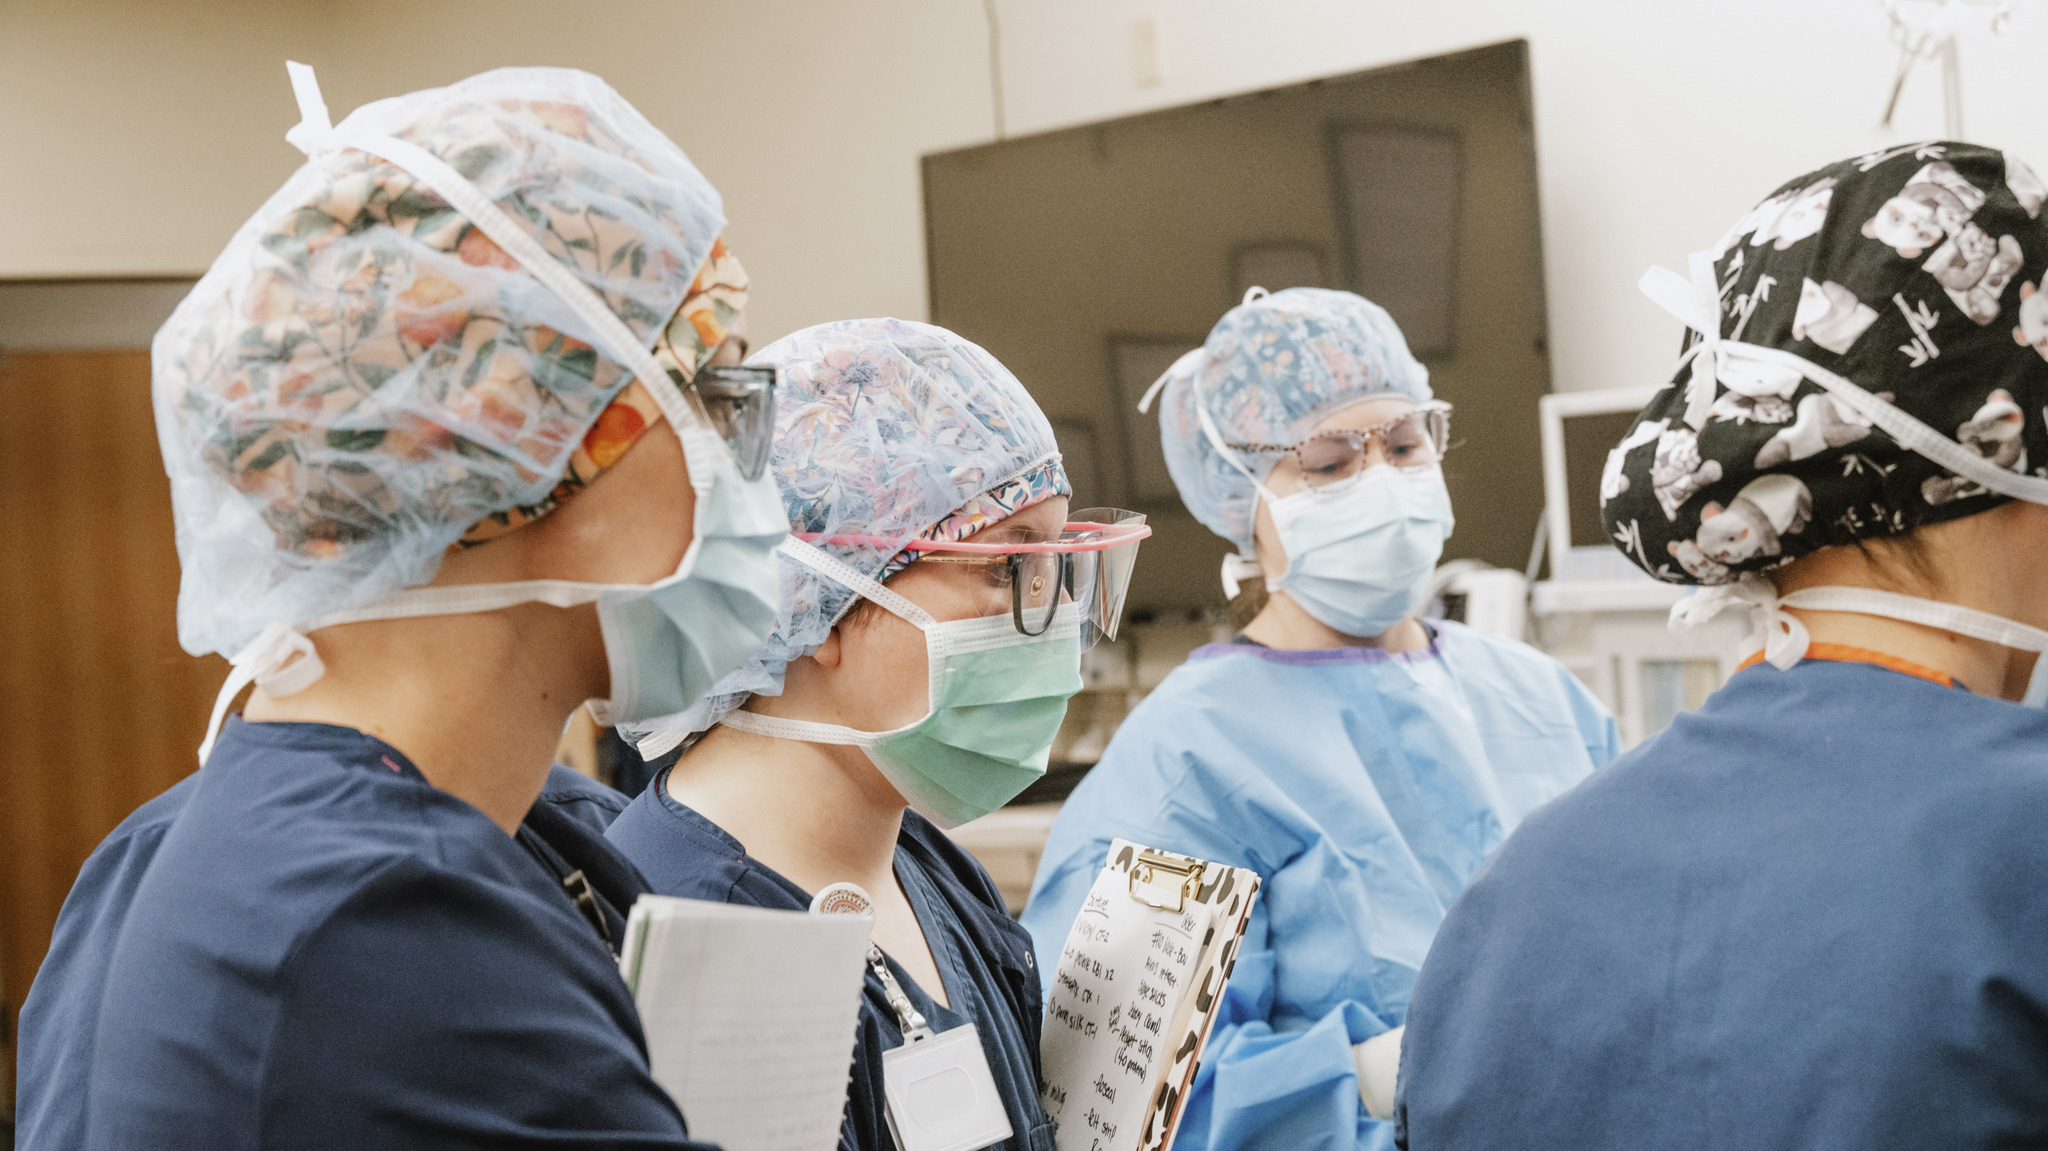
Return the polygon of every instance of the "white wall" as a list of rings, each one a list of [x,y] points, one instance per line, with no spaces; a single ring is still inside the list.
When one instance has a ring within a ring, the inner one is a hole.
[[[280,135],[295,118],[281,63],[287,53],[317,65],[333,109],[504,63],[566,63],[602,73],[677,139],[727,195],[736,249],[757,278],[756,338],[851,314],[924,314],[919,155],[987,140],[992,132],[981,0],[383,0],[199,3],[158,0],[0,0],[0,214],[18,224],[0,232],[0,277],[195,273],[294,161]],[[1000,0],[1009,127],[1014,135],[1333,74],[1520,36],[1531,41],[1555,378],[1562,389],[1660,380],[1675,350],[1678,328],[1633,291],[1649,262],[1675,266],[1780,182],[1827,161],[1891,141],[1938,135],[1940,115],[1931,65],[1910,83],[1896,134],[1876,127],[1896,56],[1876,0],[1105,0]],[[2021,0],[2010,30],[1995,39],[1973,13],[1961,37],[1968,133],[2048,164],[2048,119],[2034,113],[2048,14],[2040,0]],[[1158,19],[1166,80],[1144,90],[1132,82],[1130,28],[1141,15]]]

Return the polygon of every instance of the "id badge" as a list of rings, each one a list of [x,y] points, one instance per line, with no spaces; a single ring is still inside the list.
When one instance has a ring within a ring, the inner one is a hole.
[[[1010,1137],[1013,1132],[974,1025],[968,1024],[883,1052],[883,1082],[888,1123],[899,1151],[977,1151]]]

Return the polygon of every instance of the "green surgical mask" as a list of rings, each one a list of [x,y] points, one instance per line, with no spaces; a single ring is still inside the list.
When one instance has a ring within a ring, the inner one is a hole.
[[[929,668],[929,710],[921,720],[888,732],[862,732],[844,726],[734,711],[720,721],[731,727],[772,737],[860,747],[919,814],[948,829],[987,814],[1009,802],[1043,774],[1069,699],[1081,689],[1080,662],[1081,610],[1077,604],[1059,607],[1052,623],[1039,637],[1020,635],[1009,615],[941,622],[915,604],[809,544],[791,540],[783,551],[918,627],[925,635]]]

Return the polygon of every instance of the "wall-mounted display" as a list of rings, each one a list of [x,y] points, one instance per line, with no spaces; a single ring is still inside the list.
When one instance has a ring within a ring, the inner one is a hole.
[[[1463,143],[1459,134],[1448,129],[1340,123],[1330,128],[1330,167],[1340,235],[1345,250],[1347,287],[1386,308],[1407,337],[1411,350],[1424,361],[1455,355],[1460,214],[1463,203]]]

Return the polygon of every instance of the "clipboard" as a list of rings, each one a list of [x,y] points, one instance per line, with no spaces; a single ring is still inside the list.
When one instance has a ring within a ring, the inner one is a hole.
[[[1041,1049],[1043,1103],[1057,1124],[1057,1151],[1169,1151],[1261,884],[1257,873],[1116,839],[1067,936],[1049,989]]]

